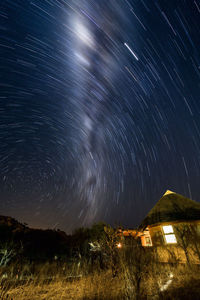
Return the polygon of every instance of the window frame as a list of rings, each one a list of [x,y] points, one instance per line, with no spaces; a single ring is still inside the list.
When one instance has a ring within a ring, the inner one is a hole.
[[[174,234],[174,229],[172,225],[162,225],[162,231],[164,236],[165,244],[169,244],[173,245],[177,244],[177,239],[175,233]],[[167,241],[167,240],[166,236],[170,236],[174,238],[174,242],[171,242]],[[171,227],[171,232],[169,228],[168,231],[165,232],[164,226],[165,227]]]

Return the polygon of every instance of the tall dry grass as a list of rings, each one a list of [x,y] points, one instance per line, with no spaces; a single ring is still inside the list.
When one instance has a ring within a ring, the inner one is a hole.
[[[121,251],[116,260],[116,266],[114,274],[111,266],[103,270],[99,267],[98,262],[92,265],[90,262],[83,259],[78,261],[73,261],[66,263],[56,262],[41,264],[25,264],[21,266],[13,264],[5,268],[0,268],[0,299],[19,300],[48,300],[52,299],[103,300],[142,300],[146,299],[151,300],[165,299],[176,300],[180,299],[195,300],[200,299],[200,267],[197,265],[189,266],[186,264],[177,264],[168,263],[162,264],[155,261],[152,252],[136,246],[131,247],[126,251]]]

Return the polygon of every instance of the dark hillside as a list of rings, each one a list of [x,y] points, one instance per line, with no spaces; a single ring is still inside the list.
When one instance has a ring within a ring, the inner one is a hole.
[[[68,250],[70,245],[71,237],[67,236],[65,232],[58,230],[54,230],[48,229],[46,230],[29,228],[26,224],[22,224],[13,218],[8,216],[0,216],[0,249],[12,249],[12,251],[16,253],[16,257],[19,258],[19,255],[25,259],[34,260],[45,260],[52,259],[56,256],[58,257],[64,254],[66,255],[70,253]]]

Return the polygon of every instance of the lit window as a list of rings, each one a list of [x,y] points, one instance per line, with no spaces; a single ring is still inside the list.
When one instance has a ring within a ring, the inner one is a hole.
[[[169,226],[162,226],[163,230],[166,243],[173,244],[177,243],[176,237],[174,233],[172,225],[167,225]]]
[[[163,226],[163,230],[165,234],[173,233],[174,231],[173,232],[173,227],[170,225],[166,226]]]
[[[169,235],[165,235],[166,242],[169,243],[177,243],[176,238],[174,234],[167,234]]]

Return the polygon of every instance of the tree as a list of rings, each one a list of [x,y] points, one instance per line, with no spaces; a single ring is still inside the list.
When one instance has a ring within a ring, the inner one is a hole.
[[[196,228],[195,224],[187,223],[180,223],[182,224],[177,224],[175,227],[178,244],[183,250],[185,254],[186,260],[189,266],[191,263],[191,258],[192,260],[196,257],[200,262],[200,237],[197,231],[197,226]],[[194,258],[193,256],[194,254]]]
[[[186,260],[188,264],[189,265],[190,265],[190,261],[189,250],[190,240],[191,232],[189,226],[186,224],[179,224],[175,226],[176,236],[178,240],[178,244],[183,250],[185,254]]]
[[[129,246],[126,246],[121,253],[121,261],[122,271],[124,276],[124,280],[126,287],[125,287],[127,295],[127,299],[134,299],[138,300],[144,292],[144,286],[148,276],[152,270],[151,265],[154,261],[154,257],[152,253],[152,249],[149,247],[143,247],[139,239],[132,238],[129,242]]]
[[[109,257],[109,260],[112,272],[113,277],[115,277],[117,275],[119,268],[119,250],[121,250],[117,248],[117,246],[120,241],[120,237],[119,233],[117,229],[113,229],[112,227],[107,225],[108,226],[104,226],[105,236],[102,242],[104,243],[102,248],[103,248],[104,253]]]
[[[195,225],[195,224],[188,223],[184,223],[182,224],[178,224],[175,228],[178,240],[178,242],[179,246],[183,249],[186,257],[187,262],[190,266],[191,262],[191,258],[194,258],[198,259],[200,262],[200,237],[198,233],[197,228]]]

